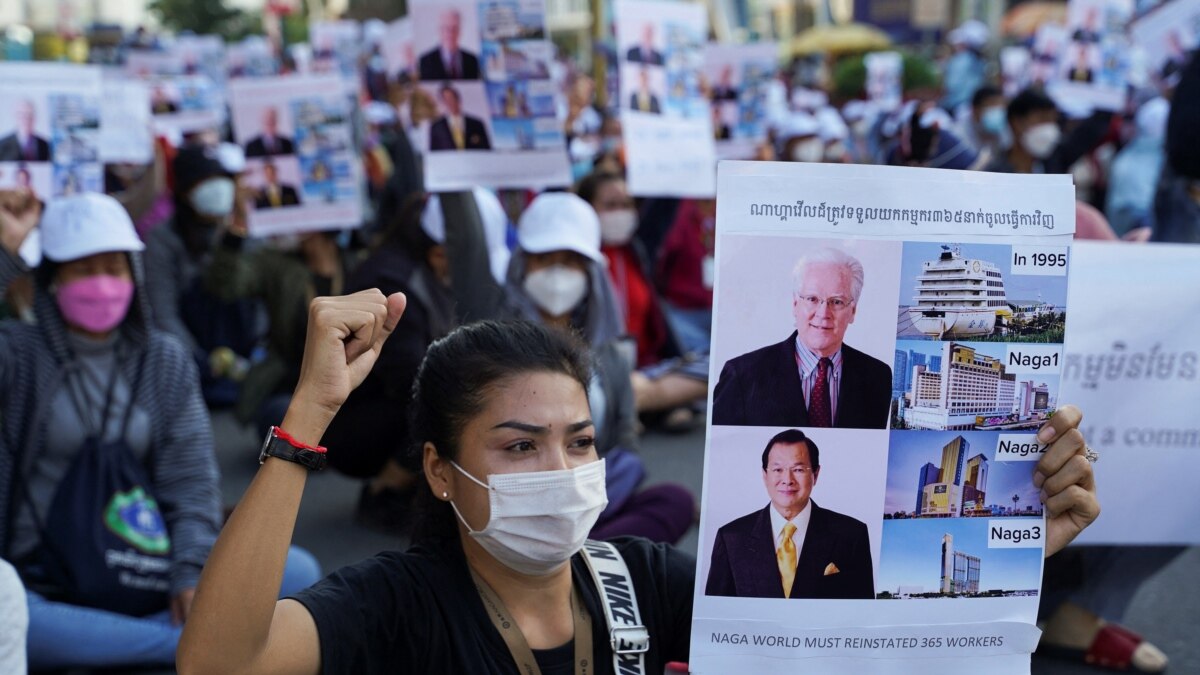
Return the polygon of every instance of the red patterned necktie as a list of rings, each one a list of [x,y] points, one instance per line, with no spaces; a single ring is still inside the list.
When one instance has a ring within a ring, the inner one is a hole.
[[[831,359],[823,356],[818,363],[817,376],[811,391],[808,409],[808,427],[833,427],[829,383],[830,369],[832,365]]]

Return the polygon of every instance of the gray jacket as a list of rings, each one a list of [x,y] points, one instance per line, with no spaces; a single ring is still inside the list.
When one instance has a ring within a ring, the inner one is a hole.
[[[151,418],[151,481],[171,537],[173,558],[170,573],[171,594],[195,586],[220,527],[220,495],[211,424],[200,392],[198,371],[190,352],[174,337],[150,327],[141,255],[131,254],[136,294],[129,314],[121,325],[116,357],[128,382],[134,382],[139,360],[144,356],[144,376],[133,397]],[[16,489],[45,445],[47,425],[53,422],[51,403],[73,361],[66,334],[66,326],[52,297],[43,288],[37,289],[34,308],[36,326],[12,320],[0,321],[0,515],[0,553],[8,559],[12,536],[12,526],[18,504]],[[0,288],[24,271],[21,262],[0,248]]]

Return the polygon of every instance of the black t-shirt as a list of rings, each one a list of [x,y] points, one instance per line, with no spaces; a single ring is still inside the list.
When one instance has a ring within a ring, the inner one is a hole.
[[[387,552],[339,570],[313,586],[291,597],[306,606],[318,628],[323,674],[457,673],[519,675],[509,650],[488,617],[473,583],[458,541],[441,547],[414,547],[407,552]],[[642,619],[651,637],[646,659],[647,673],[662,673],[667,662],[688,660],[695,567],[695,559],[686,553],[639,538],[617,538],[612,540],[630,569]],[[598,593],[580,553],[572,558],[572,574],[592,618],[595,675],[612,675],[613,662],[606,624]],[[544,651],[537,656],[554,658]]]

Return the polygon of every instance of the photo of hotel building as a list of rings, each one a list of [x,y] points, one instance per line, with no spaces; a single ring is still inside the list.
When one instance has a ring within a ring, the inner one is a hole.
[[[941,346],[942,353],[937,368],[919,363],[911,367],[911,378],[906,378],[907,389],[899,400],[896,428],[950,430],[1021,429],[1038,427],[1054,409],[1055,397],[1046,381],[1018,380],[1015,374],[1007,373],[1002,359],[980,352],[978,348],[961,343],[947,342]],[[915,363],[912,354],[907,354],[906,362]]]

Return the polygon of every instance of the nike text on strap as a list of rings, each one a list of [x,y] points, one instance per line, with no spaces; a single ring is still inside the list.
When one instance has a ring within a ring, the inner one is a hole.
[[[634,588],[627,565],[614,546],[606,542],[587,540],[583,549],[584,559],[594,579],[602,601],[614,656],[614,670],[619,675],[642,675],[646,673],[645,654],[649,649],[650,635],[642,623]]]

